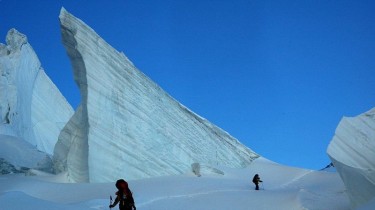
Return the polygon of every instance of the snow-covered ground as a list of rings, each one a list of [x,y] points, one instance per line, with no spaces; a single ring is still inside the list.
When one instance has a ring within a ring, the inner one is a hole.
[[[219,168],[223,171],[225,175],[203,172],[200,178],[189,172],[182,175],[160,177],[129,181],[129,185],[135,197],[137,209],[142,210],[164,210],[168,209],[175,210],[193,209],[222,210],[233,209],[237,210],[246,209],[268,210],[272,209],[283,210],[302,209],[327,210],[350,209],[349,199],[345,193],[345,188],[337,173],[321,171],[315,171],[289,167],[280,165],[263,158],[258,158],[248,168],[240,169]],[[109,196],[114,194],[116,189],[114,183],[67,183],[61,175],[49,175],[35,172],[37,176],[27,176],[19,174],[12,174],[0,176],[0,210],[25,209],[47,209],[51,210],[58,209],[86,210],[93,209],[109,209]],[[252,178],[257,172],[263,181],[262,190],[256,192],[251,182]]]

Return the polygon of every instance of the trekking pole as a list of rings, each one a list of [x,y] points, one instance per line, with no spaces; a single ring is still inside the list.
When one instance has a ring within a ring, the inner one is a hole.
[[[110,194],[110,207],[112,204],[112,196]],[[110,208],[111,210],[111,207]]]

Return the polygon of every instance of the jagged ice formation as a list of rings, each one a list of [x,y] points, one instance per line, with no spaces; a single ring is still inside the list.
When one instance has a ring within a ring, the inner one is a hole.
[[[34,146],[39,150],[49,154],[52,154],[60,132],[73,113],[73,109],[50,79],[45,73],[37,56],[28,41],[26,36],[14,29],[10,29],[6,37],[6,44],[0,44],[0,134],[12,136],[22,139]]]
[[[375,108],[371,109],[371,110],[356,117],[344,117],[339,124],[337,128],[334,136],[327,150],[329,156],[340,175],[344,183],[348,190],[348,194],[354,208],[356,208],[366,203],[375,198]]]
[[[79,87],[81,94],[81,105],[63,130],[55,147],[54,156],[56,168],[61,171],[67,171],[71,181],[78,182],[103,182],[115,180],[119,178],[134,179],[149,177],[184,173],[191,170],[191,164],[198,163],[214,166],[218,164],[233,167],[244,167],[251,163],[258,155],[221,129],[197,115],[179,103],[135,67],[124,54],[117,51],[107,43],[88,26],[62,8],[60,15],[61,28],[63,43],[66,49],[74,70],[74,78]]]

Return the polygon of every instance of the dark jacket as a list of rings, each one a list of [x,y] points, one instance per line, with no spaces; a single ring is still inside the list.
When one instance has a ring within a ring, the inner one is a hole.
[[[253,178],[253,180],[252,180],[255,185],[256,183],[256,185],[260,183],[258,182],[262,182],[260,179],[259,175],[257,173]]]
[[[136,210],[135,204],[134,203],[134,199],[132,195],[132,193],[128,187],[128,183],[125,180],[121,179],[116,181],[116,187],[118,190],[116,193],[116,198],[113,204],[112,204],[108,207],[112,208],[118,204],[119,202],[119,209],[122,210]]]
[[[130,193],[130,190],[128,194],[126,194],[123,192],[118,191],[116,194],[117,195],[115,200],[113,204],[112,203],[112,207],[116,206],[119,202],[119,209],[122,210],[133,210],[133,206],[135,210],[134,201],[131,191]]]

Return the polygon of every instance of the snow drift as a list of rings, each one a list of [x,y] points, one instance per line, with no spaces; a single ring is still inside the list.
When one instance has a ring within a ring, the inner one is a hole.
[[[329,156],[344,182],[346,187],[347,187],[349,196],[352,203],[353,207],[357,207],[366,203],[375,198],[375,107],[373,109],[356,117],[344,117],[341,121],[337,128],[334,136],[327,150]]]
[[[192,163],[201,163],[213,166],[221,164],[233,167],[244,167],[251,163],[258,155],[221,129],[197,115],[179,103],[135,67],[124,54],[117,51],[107,43],[88,26],[62,8],[60,15],[61,28],[63,43],[66,49],[74,70],[74,78],[79,87],[81,95],[81,105],[60,135],[59,140],[55,148],[55,160],[57,169],[68,172],[71,182],[101,182],[112,181],[120,177],[132,179],[183,173],[189,171]]]

